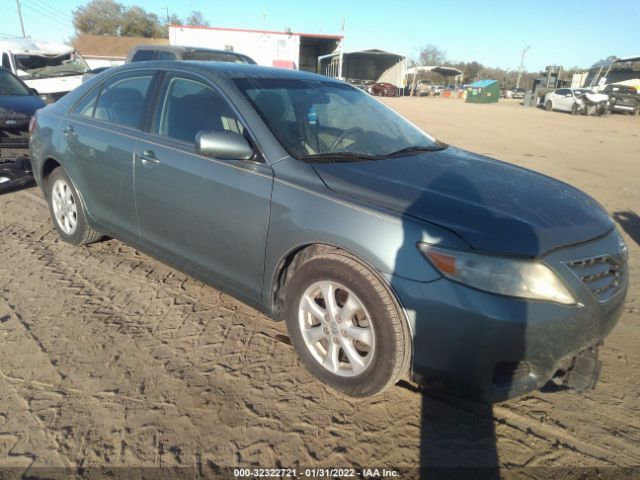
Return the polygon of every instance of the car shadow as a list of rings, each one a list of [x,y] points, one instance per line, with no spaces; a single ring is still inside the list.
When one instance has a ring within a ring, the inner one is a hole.
[[[636,244],[640,246],[640,216],[634,212],[630,210],[623,211],[613,212],[613,216],[615,220]]]
[[[447,378],[453,370],[464,376],[484,375],[486,388],[493,387],[496,371],[487,372],[478,365],[495,365],[503,360],[516,361],[526,355],[527,308],[525,302],[511,302],[508,308],[509,318],[495,323],[505,323],[499,327],[509,334],[509,343],[504,351],[485,351],[479,346],[494,341],[499,332],[493,330],[493,326],[476,324],[472,318],[465,318],[464,312],[474,312],[481,308],[476,291],[467,287],[449,288],[435,283],[451,281],[440,279],[423,285],[425,289],[435,289],[429,309],[424,308],[419,299],[403,298],[403,303],[414,332],[414,359],[420,356],[422,365],[422,392],[419,479],[433,479],[474,478],[492,480],[500,479],[500,464],[497,447],[493,404],[482,401],[468,400],[455,393],[455,378],[446,386]],[[433,179],[424,189],[438,191],[446,197],[455,198],[461,196],[474,205],[486,205],[482,196],[462,174],[448,172]],[[390,283],[397,292],[398,282],[405,281],[394,273],[407,270],[402,265],[416,260],[416,222],[405,212],[403,223],[404,235],[403,242],[397,253],[395,270]],[[426,191],[417,197],[407,211],[425,211],[439,207],[453,211],[456,207],[430,205],[434,197]],[[494,226],[509,228],[509,220],[494,213],[491,219]],[[499,193],[509,203],[510,185],[502,185]],[[510,387],[503,384],[502,398],[506,397]],[[426,223],[423,231],[426,235],[429,229]],[[534,239],[534,231],[527,231]],[[476,392],[469,392],[473,397]]]

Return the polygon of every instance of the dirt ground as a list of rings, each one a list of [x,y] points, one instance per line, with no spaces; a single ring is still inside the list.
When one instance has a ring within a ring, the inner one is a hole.
[[[590,392],[537,392],[491,407],[425,396],[406,386],[396,386],[377,398],[357,402],[328,390],[307,373],[288,344],[284,325],[272,323],[249,307],[114,240],[76,249],[59,241],[37,189],[0,196],[0,467],[15,467],[4,472],[32,475],[41,467],[67,467],[82,475],[95,467],[184,467],[190,478],[215,472],[224,466],[289,467],[332,466],[381,467],[450,466],[503,467],[502,479],[517,471],[519,478],[566,478],[570,469],[592,479],[593,466],[622,478],[637,478],[640,466],[640,236],[640,118],[616,115],[607,118],[577,117],[522,107],[513,101],[494,105],[469,105],[454,99],[402,98],[386,102],[442,141],[542,172],[580,187],[600,201],[621,223],[630,250],[632,282],[624,314],[601,350],[603,364],[600,384]],[[610,467],[633,467],[637,470],[615,470]]]

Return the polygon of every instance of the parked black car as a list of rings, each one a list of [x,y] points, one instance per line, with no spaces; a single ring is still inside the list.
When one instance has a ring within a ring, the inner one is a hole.
[[[636,115],[638,115],[640,111],[640,96],[635,88],[627,85],[615,84],[609,84],[600,92],[609,96],[609,109],[614,112],[630,113]]]
[[[138,45],[131,50],[128,55],[125,63],[159,60],[172,61],[184,60],[205,61],[214,61],[245,64],[257,64],[252,58],[243,54],[231,51],[195,47],[191,47],[172,45]],[[113,67],[99,67],[88,72],[83,75],[83,82],[104,71]]]
[[[183,60],[214,61],[247,64],[257,64],[251,57],[237,52],[196,47],[191,47],[172,45],[138,45],[131,50],[127,56],[126,63],[142,61],[161,60]]]
[[[45,106],[45,102],[41,99],[35,90],[31,89],[20,79],[7,69],[0,67],[0,158],[14,157],[28,154],[29,132],[29,122],[35,111]]]

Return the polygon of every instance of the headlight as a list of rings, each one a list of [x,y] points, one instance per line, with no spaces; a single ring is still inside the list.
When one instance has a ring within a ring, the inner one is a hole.
[[[49,104],[54,102],[54,98],[49,94],[40,94],[39,96],[45,103]]]
[[[486,255],[442,248],[423,243],[418,243],[418,248],[429,261],[442,275],[454,281],[482,290],[507,296],[540,300],[551,301],[567,305],[577,303],[560,279],[549,267],[538,261]]]
[[[619,250],[623,257],[627,260],[628,258],[628,248],[626,243],[624,239],[620,233],[616,230],[616,232],[618,239]]]

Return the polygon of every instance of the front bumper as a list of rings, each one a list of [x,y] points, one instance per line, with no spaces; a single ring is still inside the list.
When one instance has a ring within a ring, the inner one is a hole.
[[[494,402],[509,399],[539,388],[548,382],[559,369],[571,362],[572,358],[584,350],[599,345],[614,326],[621,314],[629,278],[626,273],[616,294],[604,301],[599,301],[589,288],[566,266],[567,262],[610,254],[626,265],[626,260],[619,251],[617,235],[614,231],[597,241],[559,250],[545,257],[545,262],[559,273],[575,296],[578,304],[569,306],[548,302],[511,298],[476,290],[443,278],[429,283],[422,283],[394,277],[391,284],[406,312],[412,327],[413,338],[413,379],[428,387],[441,386],[467,397]]]
[[[637,107],[633,105],[626,104],[620,103],[613,103],[615,104],[611,104],[611,108],[613,111],[628,112],[634,112]]]

